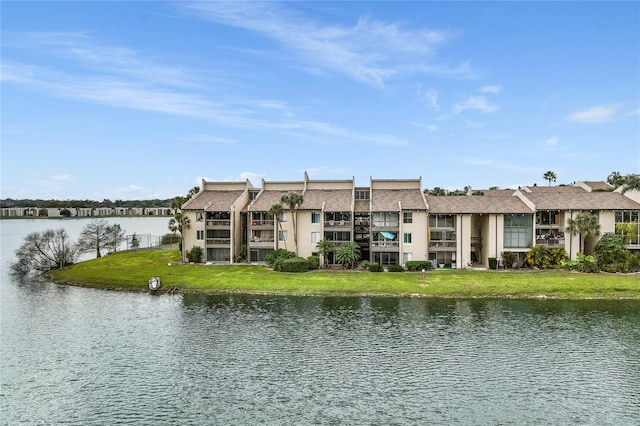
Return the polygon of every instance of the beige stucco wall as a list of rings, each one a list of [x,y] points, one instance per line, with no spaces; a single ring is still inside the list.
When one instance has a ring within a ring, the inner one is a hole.
[[[190,229],[184,231],[183,240],[183,250],[185,253],[185,260],[186,258],[186,252],[190,251],[193,246],[198,246],[202,248],[203,252],[203,258],[206,258],[205,240],[196,240],[198,230],[205,232],[205,238],[206,240],[205,224],[205,220],[200,221],[196,221],[196,211],[187,211],[182,213],[189,219],[190,223]]]
[[[403,223],[404,210],[400,212],[399,243],[400,253],[399,260],[401,264],[404,258],[404,253],[412,253],[412,260],[427,260],[427,215],[426,211],[412,211],[412,224],[407,224]],[[412,244],[404,244],[404,233],[411,233]]]
[[[320,223],[311,223],[312,211],[306,210],[300,210],[298,213],[298,255],[305,258],[312,255],[312,253],[316,251],[316,243],[311,243],[311,236],[312,232],[320,232],[320,239],[323,239],[322,231],[323,222],[321,219]],[[320,213],[322,219],[322,213],[319,211],[316,212]]]

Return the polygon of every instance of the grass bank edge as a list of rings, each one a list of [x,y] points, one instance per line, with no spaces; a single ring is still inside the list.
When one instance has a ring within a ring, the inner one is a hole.
[[[56,283],[101,289],[144,292],[148,291],[148,279],[158,275],[162,280],[161,294],[170,290],[183,293],[319,296],[414,297],[487,298],[530,299],[537,298],[570,299],[640,299],[640,274],[586,274],[553,270],[537,271],[442,270],[432,271],[423,274],[419,272],[385,273],[372,273],[364,271],[311,271],[307,273],[278,273],[259,265],[206,265],[180,264],[179,254],[176,250],[118,252],[101,258],[82,262],[64,269],[50,272],[47,277]]]

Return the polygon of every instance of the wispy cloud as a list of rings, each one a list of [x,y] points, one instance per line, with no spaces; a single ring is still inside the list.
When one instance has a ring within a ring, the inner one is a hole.
[[[453,108],[453,112],[457,114],[465,110],[476,110],[485,113],[491,113],[497,111],[499,108],[499,106],[488,102],[487,99],[481,96],[477,96],[473,97],[470,97],[463,101],[459,103],[454,104]]]
[[[425,96],[430,103],[430,105],[435,111],[439,111],[440,110],[440,106],[438,102],[438,94],[436,91],[430,90],[425,94]]]
[[[617,112],[620,107],[620,104],[607,104],[605,105],[595,106],[583,111],[574,112],[567,116],[568,120],[581,123],[602,123],[610,121]]]
[[[58,181],[74,181],[76,180],[75,176],[73,176],[69,174],[56,174],[58,175],[54,175],[50,176],[50,179]]]
[[[554,146],[558,144],[559,140],[560,139],[556,136],[554,136],[547,139],[544,142],[544,144],[550,146]]]
[[[481,87],[479,91],[483,93],[493,94],[497,94],[501,92],[503,88],[502,86],[498,85],[486,85]]]
[[[458,32],[443,30],[408,29],[397,23],[382,22],[369,16],[362,17],[352,25],[330,25],[315,21],[292,9],[273,2],[196,2],[179,5],[187,12],[224,25],[241,28],[258,33],[294,54],[296,58],[303,61],[302,69],[343,74],[352,79],[376,87],[383,87],[386,80],[401,74],[423,72],[460,78],[472,76],[469,64],[464,62],[453,67],[437,63],[433,58],[433,53],[446,42],[456,37]]]
[[[214,136],[208,135],[195,135],[188,137],[184,138],[184,140],[199,142],[218,144],[235,144],[236,140],[232,139]]]

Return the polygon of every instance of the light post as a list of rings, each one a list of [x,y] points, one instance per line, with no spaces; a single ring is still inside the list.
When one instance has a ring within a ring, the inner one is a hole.
[[[169,275],[171,275],[171,268],[172,264],[170,263],[168,263]]]
[[[425,283],[425,268],[422,268],[422,284],[424,287]]]

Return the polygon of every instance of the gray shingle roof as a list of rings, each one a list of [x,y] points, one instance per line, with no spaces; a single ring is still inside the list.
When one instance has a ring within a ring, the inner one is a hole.
[[[524,193],[525,197],[532,201],[538,210],[601,210],[624,209],[640,209],[640,204],[619,193],[611,192],[581,192],[579,193]]]
[[[527,193],[583,193],[588,192],[584,188],[577,186],[526,186],[531,191],[526,191],[526,188],[521,191],[526,194]]]
[[[403,210],[425,210],[427,209],[420,189],[373,189],[372,194],[371,207],[372,211],[399,211],[399,203],[400,201]]]
[[[268,211],[272,205],[279,203],[282,196],[290,192],[289,190],[266,190],[259,194],[254,201],[253,205],[250,205],[247,210],[250,211]],[[284,209],[287,210],[289,206],[283,206]],[[300,193],[302,191],[294,191]]]
[[[242,195],[244,191],[213,191],[207,190],[199,193],[191,199],[186,202],[182,207],[183,210],[203,210],[207,206],[206,211],[229,211],[232,204]]]
[[[427,201],[430,213],[458,213],[489,214],[493,213],[500,214],[508,213],[529,214],[533,212],[522,200],[515,196],[500,196],[473,195],[469,196],[426,196]]]
[[[307,210],[320,210],[324,204],[324,211],[350,211],[353,194],[351,189],[330,189],[326,190],[318,189],[309,189],[303,194],[304,199],[300,208]]]

